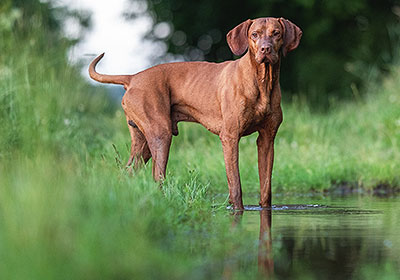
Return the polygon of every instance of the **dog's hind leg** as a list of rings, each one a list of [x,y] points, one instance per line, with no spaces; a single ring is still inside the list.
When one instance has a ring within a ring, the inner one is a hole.
[[[170,147],[172,138],[172,132],[170,128],[172,126],[168,126],[169,129],[157,129],[155,132],[154,130],[146,135],[153,160],[153,167],[152,171],[153,177],[156,181],[163,180],[166,174],[166,168],[168,160]]]
[[[130,88],[125,94],[121,103],[128,121],[129,126],[137,130],[134,130],[133,151],[137,150],[142,151],[140,145],[137,144],[139,138],[139,143],[146,143],[143,155],[147,161],[150,157],[150,153],[153,160],[153,176],[156,181],[162,181],[165,177],[167,164],[172,137],[172,124],[170,112],[170,103],[169,95],[153,90],[146,91],[138,88]],[[135,157],[135,152],[131,155],[133,161]],[[136,133],[140,129],[140,135]],[[130,119],[132,124],[129,124]]]
[[[139,169],[142,165],[147,163],[147,162],[151,157],[150,149],[149,148],[146,140],[143,134],[135,124],[134,122],[127,117],[127,120],[129,129],[131,136],[131,152],[130,157],[126,166],[127,168],[132,165],[133,162],[134,164],[134,169]]]

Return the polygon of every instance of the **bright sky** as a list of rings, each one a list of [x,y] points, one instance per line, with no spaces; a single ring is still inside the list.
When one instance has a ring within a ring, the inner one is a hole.
[[[71,8],[89,10],[92,14],[92,23],[91,30],[88,31],[81,42],[70,51],[70,57],[72,60],[83,59],[89,63],[96,55],[105,52],[105,56],[99,64],[97,69],[100,73],[115,74],[132,74],[149,67],[149,58],[154,47],[149,43],[142,40],[144,33],[151,28],[151,19],[147,17],[127,21],[122,15],[128,5],[130,0],[60,0],[58,2]],[[73,22],[66,22],[66,32],[73,34],[77,29]],[[87,68],[81,71],[88,79]]]

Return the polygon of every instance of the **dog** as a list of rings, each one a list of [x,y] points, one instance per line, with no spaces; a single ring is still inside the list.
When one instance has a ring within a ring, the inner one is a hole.
[[[92,79],[102,83],[122,84],[126,91],[122,101],[122,106],[125,113],[131,137],[131,152],[127,167],[134,163],[135,169],[152,158],[152,173],[155,180],[159,181],[165,178],[167,164],[172,136],[178,134],[177,123],[183,121],[199,123],[211,132],[219,136],[222,143],[229,193],[229,200],[234,209],[243,210],[242,192],[238,164],[238,144],[241,137],[257,132],[258,164],[260,187],[260,207],[271,208],[271,179],[274,156],[274,140],[278,129],[282,121],[281,92],[279,83],[281,58],[298,47],[302,34],[301,29],[287,19],[266,17],[246,20],[231,30],[226,36],[228,45],[233,53],[238,56],[244,55],[239,59],[220,63],[200,62],[177,62],[158,65],[133,75],[106,75],[97,73],[95,68],[104,53],[93,60],[89,67],[89,74]]]

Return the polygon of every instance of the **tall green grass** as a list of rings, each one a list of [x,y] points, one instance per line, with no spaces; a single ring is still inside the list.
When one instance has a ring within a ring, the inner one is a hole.
[[[397,78],[400,74],[400,68],[396,67],[382,85],[371,85],[368,94],[363,98],[350,103],[336,103],[328,113],[317,113],[303,100],[296,100],[289,104],[283,104],[284,120],[277,134],[275,148],[275,159],[273,177],[273,192],[278,193],[295,193],[322,192],[343,186],[371,191],[377,188],[392,189],[400,189],[400,98],[398,94],[400,82]],[[174,176],[179,176],[186,171],[194,170],[199,171],[201,182],[210,182],[212,191],[219,193],[225,191],[226,185],[224,174],[224,165],[221,146],[218,137],[210,135],[203,129],[195,125],[180,124],[181,135],[173,141],[169,171]],[[240,146],[240,169],[244,192],[258,192],[258,176],[256,143],[257,134],[241,139]],[[250,204],[257,201],[247,200]]]
[[[0,173],[0,279],[113,279],[216,278],[225,270],[227,255],[234,251],[238,254],[253,246],[240,230],[235,231],[224,208],[228,194],[221,146],[218,139],[196,124],[179,124],[180,135],[173,140],[168,168],[168,177],[161,190],[152,179],[149,165],[132,176],[122,168],[128,157],[130,139],[122,111],[108,96],[104,89],[91,86],[80,76],[78,67],[68,64],[66,53],[69,43],[47,36],[39,24],[22,36],[9,28],[0,29]],[[365,99],[349,104],[340,104],[327,114],[313,114],[307,104],[300,101],[283,105],[284,121],[277,137],[273,189],[273,193],[305,193],[329,189],[333,185],[348,182],[370,189],[379,184],[399,185],[400,158],[400,81],[396,79],[400,72],[396,67],[384,85],[376,86]],[[257,203],[258,182],[255,135],[241,139],[240,166],[246,205]]]

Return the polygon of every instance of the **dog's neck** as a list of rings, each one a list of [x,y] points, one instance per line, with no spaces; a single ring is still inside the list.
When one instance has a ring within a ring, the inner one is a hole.
[[[257,63],[255,59],[253,54],[249,51],[240,59],[240,63],[246,65],[247,69],[253,69],[255,70],[245,74],[249,74],[252,76],[246,78],[252,79],[257,82],[257,84],[261,91],[267,93],[271,93],[273,89],[279,82],[280,58],[278,62],[272,65],[272,64],[266,62],[262,63]]]
[[[260,63],[262,64],[256,62],[253,54],[249,51],[241,58],[239,63],[245,67],[245,69],[253,69],[253,71],[245,71],[242,73],[247,81],[253,81],[253,83],[256,88],[259,95],[259,100],[258,105],[262,111],[269,110],[270,106],[271,98],[275,88],[280,86],[279,85],[280,58],[277,63],[273,65],[269,63]]]
[[[271,94],[275,80],[274,73],[274,66],[269,63],[264,62],[255,66],[257,75],[257,79],[258,83],[260,89],[265,88],[267,94]]]

